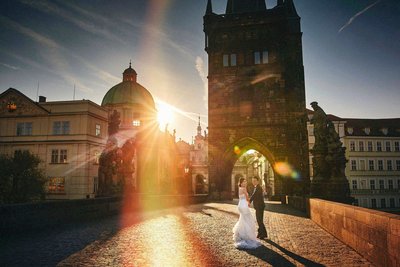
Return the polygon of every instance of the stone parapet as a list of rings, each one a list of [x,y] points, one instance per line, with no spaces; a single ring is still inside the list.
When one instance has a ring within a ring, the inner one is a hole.
[[[344,243],[351,247],[367,259],[377,266],[400,266],[400,216],[374,210],[313,198],[303,202],[305,203],[310,219]]]

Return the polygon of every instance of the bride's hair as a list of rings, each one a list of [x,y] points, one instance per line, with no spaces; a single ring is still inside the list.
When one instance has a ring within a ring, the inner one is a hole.
[[[240,178],[238,184],[239,187],[241,187],[241,185],[245,179],[246,178]]]

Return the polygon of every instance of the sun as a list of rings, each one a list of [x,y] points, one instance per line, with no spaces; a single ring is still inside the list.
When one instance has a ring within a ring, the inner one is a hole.
[[[158,103],[158,113],[157,118],[159,125],[160,129],[164,130],[163,129],[165,128],[166,124],[171,124],[173,121],[173,111],[171,107],[167,104],[163,103]]]

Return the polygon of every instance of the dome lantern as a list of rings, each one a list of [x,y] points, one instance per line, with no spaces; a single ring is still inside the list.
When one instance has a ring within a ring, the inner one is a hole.
[[[135,70],[131,67],[131,60],[129,63],[129,68],[125,69],[125,71],[123,73],[123,79],[124,83],[125,81],[129,81],[136,82],[137,80],[137,74]]]

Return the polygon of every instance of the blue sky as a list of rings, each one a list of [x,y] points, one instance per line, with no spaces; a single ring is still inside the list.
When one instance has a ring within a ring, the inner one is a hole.
[[[47,97],[49,101],[73,99],[74,84],[76,88],[76,99],[89,99],[99,104],[108,89],[122,80],[122,73],[132,59],[132,65],[138,73],[138,81],[152,93],[157,102],[169,104],[177,108],[169,130],[177,128],[177,136],[189,141],[195,133],[198,113],[202,116],[203,128],[207,121],[206,91],[207,55],[204,50],[203,17],[207,0],[82,0],[78,1],[44,0],[2,0],[0,4],[0,92],[12,86],[35,100],[39,81],[39,94]],[[375,118],[400,117],[400,0],[294,0],[298,12],[302,19],[303,43],[307,103],[318,101],[325,111],[343,117]],[[214,13],[224,13],[227,0],[213,0]],[[266,1],[268,8],[272,8],[277,1]]]

